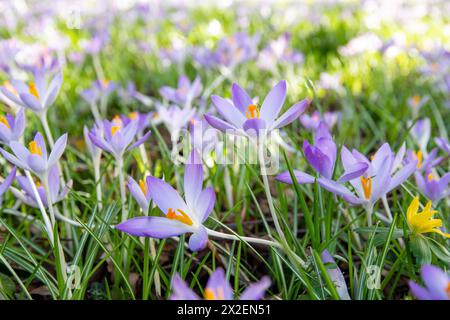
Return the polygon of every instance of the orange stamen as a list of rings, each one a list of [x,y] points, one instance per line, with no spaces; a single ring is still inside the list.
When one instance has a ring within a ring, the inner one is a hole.
[[[259,118],[260,116],[260,112],[257,106],[252,104],[247,107],[246,116],[247,119]]]
[[[420,102],[420,100],[421,100],[419,95],[414,95],[412,98],[413,106],[418,106]]]
[[[213,290],[208,288],[207,287],[204,291],[204,299],[207,300],[217,300],[214,298],[216,298]]]
[[[11,128],[5,117],[1,116],[0,117],[0,123],[4,124],[6,127],[10,129]]]
[[[32,154],[34,154],[38,155],[42,157],[42,150],[41,146],[38,145],[36,141],[31,141],[29,144],[29,149]]]
[[[428,179],[428,181],[432,181],[433,179],[434,178],[432,173],[429,173],[427,177]]]
[[[38,91],[34,82],[30,82],[29,85],[29,93],[33,95],[34,96],[39,99],[39,95]]]
[[[364,193],[365,198],[368,199],[370,198],[372,190],[372,179],[371,177],[365,178],[361,176],[360,179]]]
[[[129,114],[129,118],[133,120],[137,119],[139,115],[138,112],[132,112]]]
[[[120,126],[112,126],[111,129],[111,133],[113,136],[120,130]]]
[[[145,181],[144,180],[140,180],[139,182],[140,188],[144,195],[146,195],[148,191],[148,187]]]
[[[173,220],[173,219],[178,221],[189,226],[193,224],[192,220],[191,219],[183,210],[179,209],[175,210],[181,215],[176,214],[176,212],[171,208],[170,207],[167,213],[167,218]]]

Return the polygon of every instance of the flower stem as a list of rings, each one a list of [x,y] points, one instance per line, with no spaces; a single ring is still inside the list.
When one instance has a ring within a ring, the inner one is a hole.
[[[269,209],[277,232],[280,237],[285,244],[286,242],[285,236],[281,228],[275,209],[272,196],[271,197],[270,187],[267,175],[264,158],[263,147],[264,143],[260,140],[257,146],[258,151],[259,159],[261,174],[267,199],[269,205]]]
[[[122,222],[126,220],[128,218],[128,214],[126,206],[126,200],[125,183],[123,171],[124,170],[123,157],[124,156],[120,156],[116,158],[119,181],[120,193],[121,198],[122,212]]]
[[[281,249],[282,247],[279,243],[272,241],[268,240],[249,237],[233,235],[220,232],[206,228],[208,235],[219,238],[231,240],[235,240],[264,245]]]
[[[97,159],[93,159],[94,172],[94,176],[96,185],[96,194],[98,206],[99,210],[102,210],[102,194],[101,183],[100,166],[100,162],[98,157]]]
[[[382,201],[383,205],[385,208],[387,216],[389,221],[392,222],[393,218],[391,213],[390,208],[387,201],[387,196],[385,195],[382,196]]]
[[[43,113],[40,117],[41,122],[43,126],[47,139],[51,148],[53,148],[54,144],[54,140],[49,126],[47,117],[47,113]]]

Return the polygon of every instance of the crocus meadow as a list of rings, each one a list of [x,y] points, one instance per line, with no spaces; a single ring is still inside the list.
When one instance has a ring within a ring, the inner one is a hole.
[[[69,0],[53,5],[45,1],[6,1],[0,5],[0,300],[18,299],[37,300],[297,300],[450,300],[450,123],[450,49],[448,3],[444,1],[392,1],[388,9],[369,0],[353,3],[329,1],[281,2],[229,1],[207,5],[192,1],[80,1],[75,8]]]

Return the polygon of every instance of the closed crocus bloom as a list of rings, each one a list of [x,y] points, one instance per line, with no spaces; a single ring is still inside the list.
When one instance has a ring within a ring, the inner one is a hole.
[[[448,155],[450,156],[450,144],[448,140],[444,138],[439,137],[434,139],[438,147],[444,152]]]
[[[446,174],[440,178],[437,174],[432,172],[428,170],[424,177],[420,172],[416,172],[415,175],[417,186],[420,192],[433,202],[437,202],[441,199],[446,197],[450,194],[450,190],[448,186],[450,182],[450,172]]]
[[[207,232],[203,224],[213,210],[215,199],[215,194],[213,188],[209,187],[203,189],[203,171],[200,157],[195,149],[189,156],[189,160],[185,167],[184,183],[185,199],[182,198],[179,193],[168,184],[162,180],[149,176],[146,180],[146,192],[148,192],[152,200],[165,216],[163,217],[138,217],[130,219],[118,225],[116,229],[135,236],[143,236],[157,238],[168,238],[174,236],[178,236],[187,233],[193,233],[189,240],[189,246],[192,251],[197,251],[203,249],[206,245],[208,238]]]
[[[10,143],[10,147],[14,154],[12,154],[0,148],[0,151],[7,160],[18,167],[28,171],[31,171],[43,180],[49,172],[52,167],[57,164],[65,149],[67,141],[67,134],[62,135],[55,143],[54,146],[49,155],[48,154],[43,136],[38,132],[35,137],[29,144],[27,148],[19,142],[14,141]]]
[[[411,130],[410,133],[412,137],[418,146],[421,151],[424,152],[427,150],[427,146],[430,138],[431,132],[431,126],[430,119],[428,118],[422,118],[424,119],[419,119],[414,125]]]
[[[209,279],[206,287],[204,290],[204,300],[233,300],[234,296],[232,287],[226,279],[224,271],[222,268],[217,268]],[[172,280],[172,286],[173,292],[170,298],[172,300],[198,300],[202,299],[180,278],[179,274],[175,274]],[[264,296],[265,292],[269,287],[271,283],[270,279],[268,277],[264,277],[259,282],[251,284],[248,287],[242,294],[239,300],[261,300]]]
[[[450,276],[445,272],[441,269],[432,265],[428,264],[421,267],[421,275],[425,286],[423,287],[412,281],[409,281],[409,286],[411,291],[416,298],[420,300],[450,300]]]
[[[47,82],[45,72],[39,71],[34,74],[34,81],[28,83],[18,80],[11,80],[10,82],[11,86],[5,87],[7,86],[0,87],[1,92],[9,99],[18,105],[31,110],[40,116],[46,114],[49,107],[53,104],[57,97],[61,88],[62,82],[62,74],[60,73],[53,77],[50,82]]]
[[[89,132],[89,136],[93,144],[102,149],[112,154],[116,158],[121,158],[126,151],[129,151],[137,147],[146,141],[150,134],[150,131],[137,140],[136,142],[132,143],[136,137],[139,124],[136,120],[128,122],[126,125],[118,115],[111,121],[105,120],[103,123],[102,128],[100,128],[103,132],[99,130]]]
[[[408,208],[406,217],[409,226],[413,234],[437,233],[447,238],[450,238],[450,234],[446,233],[439,229],[443,224],[441,219],[433,219],[433,215],[437,213],[437,211],[431,209],[432,202],[428,201],[422,212],[418,212],[419,208],[419,198],[415,197]]]
[[[95,136],[102,137],[103,135],[103,124],[104,123],[100,122],[95,124],[94,125],[91,129],[88,129],[85,125],[83,129],[84,138],[86,145],[87,148],[93,159],[99,159],[101,155],[102,149],[93,143],[89,135],[90,133],[94,135]]]
[[[149,178],[141,180],[140,179],[138,184],[133,178],[129,177],[128,184],[128,188],[131,194],[143,211],[145,213],[147,213],[149,209],[150,203],[149,183],[147,182]]]
[[[36,183],[37,190],[41,200],[44,207],[48,207],[50,201],[50,205],[54,205],[55,203],[59,202],[65,198],[69,191],[73,181],[69,181],[61,191],[60,179],[58,171],[57,166],[53,166],[50,170],[48,178],[49,183],[49,187],[51,199],[47,199],[44,188],[42,187],[40,183]],[[38,203],[29,180],[27,177],[21,176],[17,176],[17,181],[19,185],[21,190],[14,189],[12,190],[15,196],[23,202],[28,205],[35,208],[39,207]]]
[[[25,117],[24,110],[22,107],[14,118],[14,115],[8,114],[5,116],[0,116],[0,142],[4,144],[9,145],[10,142],[14,141],[18,141],[23,134],[25,127]]]
[[[232,86],[232,102],[219,96],[213,95],[211,99],[220,114],[224,120],[208,114],[205,115],[205,118],[211,126],[221,131],[237,134],[248,134],[252,136],[263,133],[267,134],[271,131],[286,126],[300,116],[308,106],[308,100],[303,100],[295,104],[279,117],[278,116],[282,108],[286,95],[286,81],[283,80],[276,84],[266,97],[263,102],[260,108],[255,104],[245,90],[235,83]]]
[[[350,300],[350,298],[344,276],[339,268],[336,264],[333,258],[326,248],[321,255],[322,262],[326,264],[330,264],[330,266],[327,266],[327,272],[330,278],[334,284],[338,293],[339,297],[344,300]]]
[[[16,168],[14,167],[8,175],[0,185],[0,200],[3,195],[9,188],[14,180],[16,176]]]
[[[416,169],[417,162],[413,161],[408,163],[395,172],[393,172],[398,161],[397,158],[393,153],[389,145],[385,143],[377,151],[370,161],[363,155],[356,150],[350,152],[347,148],[343,147],[341,153],[341,158],[345,173],[337,182],[323,177],[318,179],[319,184],[324,188],[340,196],[352,205],[361,204],[371,210],[376,201],[409,178]],[[348,189],[339,182],[349,182],[355,190],[356,194]],[[359,172],[358,168],[363,166],[361,163],[368,165],[367,170],[358,176]]]

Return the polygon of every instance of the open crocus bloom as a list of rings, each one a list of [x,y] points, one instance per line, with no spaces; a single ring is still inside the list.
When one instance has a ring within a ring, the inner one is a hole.
[[[5,179],[0,185],[0,199],[5,192],[6,192],[13,182],[16,175],[16,168],[14,167]]]
[[[38,114],[45,114],[47,110],[55,101],[62,85],[62,74],[58,73],[48,84],[46,78],[46,73],[39,71],[34,74],[34,81],[28,83],[18,80],[10,80],[11,86],[5,87],[7,86],[0,87],[1,92],[9,99],[18,105],[30,109]]]
[[[125,152],[133,149],[144,143],[151,133],[149,131],[135,142],[131,144],[134,138],[136,137],[139,123],[138,123],[137,119],[129,122],[126,125],[118,115],[112,121],[104,120],[102,128],[103,132],[97,131],[99,130],[89,132],[89,136],[93,144],[102,149],[110,153],[115,157],[118,158],[122,157]]]
[[[420,300],[450,300],[450,278],[448,274],[439,268],[435,266],[431,265],[423,265],[421,268],[421,273],[425,288],[412,281],[409,281],[409,285],[410,289],[414,296]]]
[[[143,236],[157,238],[166,238],[174,236],[178,236],[187,233],[193,233],[189,240],[189,248],[193,251],[197,251],[203,249],[206,245],[208,238],[207,232],[203,224],[213,210],[215,199],[215,194],[213,188],[209,187],[202,189],[203,179],[203,170],[200,157],[195,149],[189,156],[189,160],[185,167],[184,184],[185,200],[181,197],[179,193],[168,184],[162,180],[151,176],[147,177],[146,192],[148,192],[152,200],[165,215],[164,217],[138,217],[130,219],[118,225],[116,229],[135,236]]]
[[[128,187],[130,192],[133,197],[138,203],[144,213],[147,213],[149,209],[150,203],[151,198],[150,197],[148,179],[151,177],[146,177],[148,178],[144,180],[140,180],[138,184],[133,178],[129,177],[128,183]]]
[[[14,118],[14,116],[8,113],[5,117],[0,115],[0,142],[8,145],[12,141],[18,141],[23,134],[25,127],[25,117],[24,110],[22,107]]]
[[[38,132],[33,140],[29,143],[29,147],[27,148],[21,143],[14,141],[10,142],[10,147],[14,154],[14,155],[0,148],[0,151],[7,160],[18,167],[34,173],[43,180],[46,176],[51,168],[56,165],[59,159],[62,155],[65,149],[67,141],[67,134],[62,135],[55,143],[50,155],[48,155],[44,139],[42,135]]]
[[[345,172],[338,182],[322,177],[318,179],[319,184],[324,188],[340,196],[349,203],[354,205],[361,204],[365,206],[369,209],[372,209],[374,203],[384,195],[405,181],[416,169],[417,162],[413,161],[409,162],[398,170],[395,169],[400,166],[404,154],[403,150],[399,152],[400,155],[395,156],[388,144],[384,143],[375,154],[370,161],[363,155],[356,150],[350,152],[347,148],[343,147],[341,153],[341,158]],[[367,170],[358,176],[354,176],[354,172],[360,173],[355,168],[361,166],[361,162],[368,165]],[[356,194],[352,192],[340,183],[338,183],[348,181],[356,191]]]
[[[217,268],[215,272],[210,277],[204,292],[204,300],[233,300],[234,298],[232,287],[226,279],[224,271],[222,268]],[[181,278],[178,274],[175,274],[172,280],[172,284],[173,292],[170,298],[172,300],[200,300],[200,298]],[[265,292],[269,287],[271,283],[270,279],[267,277],[263,277],[259,282],[249,285],[247,289],[242,294],[239,300],[261,300],[264,296]]]
[[[174,88],[167,86],[161,87],[159,91],[161,95],[166,99],[180,106],[184,106],[189,103],[200,95],[202,88],[201,80],[200,77],[196,77],[192,84],[187,76],[184,75],[179,78],[178,83],[178,87]]]
[[[72,181],[69,181],[61,191],[60,179],[58,171],[57,166],[53,166],[50,170],[48,178],[49,182],[49,187],[51,198],[50,205],[53,205],[58,202],[64,199],[72,185]],[[13,194],[19,199],[26,204],[32,207],[37,208],[39,207],[34,193],[29,181],[27,177],[21,176],[17,176],[17,181],[19,185],[23,192],[16,189],[12,189]],[[48,208],[49,202],[45,194],[45,189],[39,184],[41,183],[36,183],[37,190],[43,205]]]
[[[120,115],[122,121],[126,126],[129,122],[133,121],[137,121],[138,123],[138,127],[137,132],[139,136],[143,135],[143,131],[149,127],[150,125],[150,120],[153,114],[149,113],[142,113],[135,111],[130,113],[129,112],[128,116],[122,115]]]
[[[287,125],[299,117],[304,111],[308,105],[308,100],[303,100],[297,103],[287,110],[282,116],[278,118],[286,96],[286,81],[283,80],[274,86],[264,100],[260,108],[255,104],[245,90],[235,83],[232,86],[232,102],[219,96],[213,95],[211,98],[220,115],[225,119],[223,120],[209,114],[205,114],[205,118],[212,127],[224,132],[230,131],[235,134],[248,134],[253,136],[262,132],[266,134],[273,130],[280,128]]]
[[[441,219],[433,219],[433,215],[438,212],[431,209],[431,201],[428,201],[425,207],[422,212],[418,212],[419,206],[419,198],[415,197],[408,208],[407,213],[407,221],[413,233],[414,234],[433,233],[437,233],[445,237],[450,238],[450,234],[445,233],[439,229],[443,224]]]
[[[450,182],[450,172],[446,174],[440,178],[436,173],[432,173],[430,169],[423,177],[421,173],[417,172],[415,173],[415,177],[418,189],[420,190],[420,192],[433,202],[437,202],[441,199],[446,197],[450,194],[450,190],[448,186]]]

